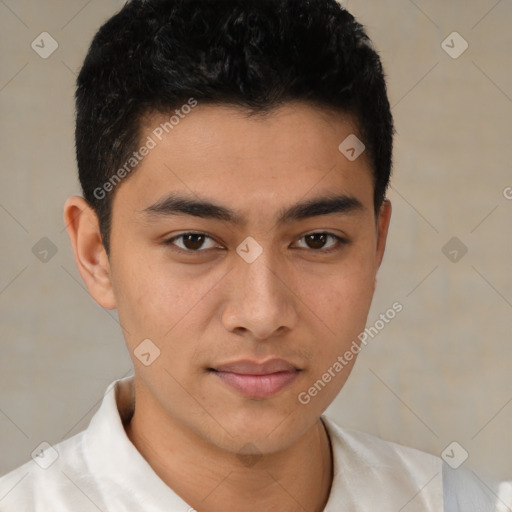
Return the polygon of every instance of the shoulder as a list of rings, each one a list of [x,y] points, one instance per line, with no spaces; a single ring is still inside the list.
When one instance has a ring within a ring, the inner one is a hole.
[[[410,510],[454,512],[493,512],[499,510],[499,501],[512,505],[512,488],[510,483],[504,482],[486,483],[474,472],[463,468],[453,469],[438,456],[410,447],[387,441],[370,434],[341,427],[332,420],[322,416],[331,438],[335,468],[335,479],[333,483],[341,486],[348,482],[356,486],[362,495],[369,486],[372,490],[382,488],[383,494],[379,497],[382,506],[382,497],[395,495],[404,497],[411,496]]]
[[[33,454],[33,458],[21,466],[0,478],[0,512],[18,512],[22,510],[28,512],[60,512],[72,510],[88,511],[101,509],[102,497],[101,490],[105,485],[99,477],[98,466],[106,464],[105,457],[99,459],[95,456],[96,452],[106,452],[105,446],[112,442],[117,425],[120,421],[114,394],[108,392],[115,389],[115,381],[107,389],[100,407],[93,417],[87,429],[71,437],[52,446],[47,443],[40,450]],[[113,481],[111,485],[113,495],[118,491]]]
[[[460,468],[455,469],[444,463],[443,468],[443,478],[445,509],[448,512],[480,512],[478,511],[504,512],[512,510],[512,482],[508,481],[489,481],[489,478],[478,474],[470,469]]]
[[[361,466],[393,468],[397,470],[402,469],[409,471],[415,467],[431,470],[441,470],[442,461],[439,457],[423,451],[396,443],[384,440],[374,435],[355,430],[343,428],[332,420],[323,416],[322,418],[328,429],[334,448],[358,461]]]
[[[363,432],[342,428],[333,421],[322,417],[330,437],[333,457],[333,480],[329,502],[325,512],[335,512],[342,504],[355,511],[377,510],[388,511],[397,510],[421,512],[439,512],[443,510],[442,461],[434,455],[412,448],[393,443]]]
[[[68,496],[77,499],[76,503],[82,503],[84,497],[80,491],[80,487],[84,482],[84,475],[87,475],[87,462],[84,455],[83,444],[86,430],[72,437],[53,446],[48,445],[35,454],[31,460],[0,478],[0,511],[5,512],[13,512],[22,510],[39,511],[52,510],[56,512],[69,509],[63,507]]]

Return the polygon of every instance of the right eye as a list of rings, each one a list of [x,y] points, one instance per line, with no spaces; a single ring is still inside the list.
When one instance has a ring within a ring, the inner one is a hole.
[[[187,232],[173,237],[164,241],[164,245],[173,246],[172,249],[183,253],[194,253],[203,252],[216,246],[212,237],[204,233]],[[214,244],[205,249],[201,249],[207,239],[211,240]],[[181,241],[181,245],[177,242],[177,241]]]

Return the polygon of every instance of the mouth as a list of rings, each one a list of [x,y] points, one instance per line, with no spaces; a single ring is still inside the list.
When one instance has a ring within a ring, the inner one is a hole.
[[[208,368],[211,374],[217,378],[224,384],[237,391],[243,395],[250,398],[267,398],[275,395],[290,385],[298,376],[302,370],[288,362],[280,359],[273,359],[262,363],[246,360],[219,365],[214,368]]]

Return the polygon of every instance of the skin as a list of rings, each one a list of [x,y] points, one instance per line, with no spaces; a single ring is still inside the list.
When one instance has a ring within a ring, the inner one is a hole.
[[[136,411],[126,429],[127,435],[160,477],[191,506],[202,512],[237,510],[322,511],[328,499],[332,480],[332,457],[328,436],[319,417],[341,390],[355,362],[355,358],[305,406],[298,401],[298,394],[309,389],[348,348],[364,329],[384,251],[391,212],[387,199],[375,216],[371,165],[365,153],[351,163],[338,149],[340,142],[358,130],[349,116],[320,109],[305,103],[288,103],[264,117],[250,117],[238,107],[199,105],[141,161],[135,172],[118,185],[114,196],[110,259],[103,249],[96,215],[79,196],[70,197],[65,204],[65,219],[79,270],[93,298],[105,309],[116,308],[135,370]],[[242,359],[263,361],[275,356],[291,362],[301,370],[291,384],[268,398],[250,398],[228,386],[207,368]],[[246,218],[246,224],[236,225],[221,220],[182,215],[148,215],[143,211],[173,191],[228,207]],[[295,203],[335,194],[356,198],[363,207],[347,212],[316,216],[283,224],[276,222],[279,212]],[[149,338],[160,350],[160,356],[145,367],[133,353],[142,340]],[[253,263],[246,263],[235,250],[250,235],[264,251]],[[174,247],[163,242],[191,231],[208,234],[203,243],[174,238]],[[141,141],[166,118],[154,113],[147,118]],[[335,234],[348,241],[340,245],[334,238],[306,239],[311,232]],[[188,250],[187,254],[176,253],[172,247]]]

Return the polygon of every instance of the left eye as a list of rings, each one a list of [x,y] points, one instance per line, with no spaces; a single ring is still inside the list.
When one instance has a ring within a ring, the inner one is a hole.
[[[183,252],[203,252],[209,249],[215,248],[216,244],[213,238],[204,233],[184,233],[165,241],[165,245],[173,245]],[[327,252],[336,248],[337,245],[346,243],[346,240],[334,234],[321,232],[304,235],[298,241],[304,240],[307,245],[298,248],[305,249],[311,249],[317,252],[323,251]],[[333,242],[326,248],[324,247],[330,238]],[[206,247],[203,246],[208,239],[210,241],[210,245]]]
[[[319,233],[307,234],[298,240],[305,240],[308,245],[306,248],[317,250],[323,249],[324,250],[330,250],[340,243],[342,243],[345,241],[341,237],[328,233]],[[327,249],[324,247],[326,243],[329,238],[335,241]]]

